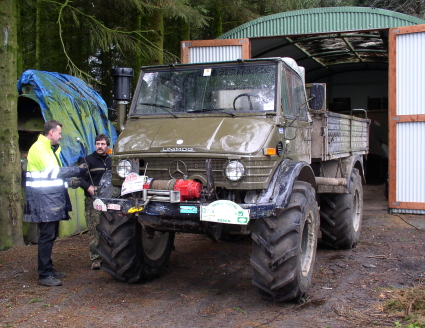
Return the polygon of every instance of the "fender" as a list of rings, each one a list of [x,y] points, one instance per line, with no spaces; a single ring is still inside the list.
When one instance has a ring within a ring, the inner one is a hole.
[[[344,175],[347,179],[348,180],[347,191],[348,192],[350,185],[351,182],[350,177],[352,172],[354,168],[358,169],[360,175],[362,180],[363,185],[364,184],[366,183],[365,179],[364,170],[363,160],[363,156],[358,154],[355,154],[355,155],[348,157],[342,161],[345,169],[345,173]]]
[[[358,169],[363,183],[365,183],[364,167],[363,162],[363,156],[358,154],[353,155],[342,159],[339,159],[322,162],[322,169],[325,177],[329,177],[344,178],[348,180],[348,185],[350,182],[350,177],[354,167],[355,168]],[[331,186],[319,185],[317,189],[317,193],[349,193],[349,185],[341,186]]]
[[[276,204],[276,208],[283,208],[287,207],[294,183],[295,180],[309,182],[315,190],[316,188],[315,176],[312,169],[307,162],[301,162],[293,161],[289,159],[285,159],[280,164],[274,174],[268,187],[260,196],[258,200],[258,204],[265,203],[272,203]]]
[[[362,183],[366,185],[366,181],[364,171],[364,165],[363,160],[364,156],[362,155],[357,154],[353,156],[352,155],[353,159],[352,160],[350,174],[351,174],[353,168],[357,168],[359,171],[360,175],[362,179]]]

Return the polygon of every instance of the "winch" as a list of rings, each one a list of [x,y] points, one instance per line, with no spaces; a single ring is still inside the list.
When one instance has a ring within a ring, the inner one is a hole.
[[[172,190],[180,192],[180,201],[196,199],[201,197],[202,185],[201,183],[194,180],[175,179],[167,180],[156,180],[150,177],[143,186],[143,189],[164,190]]]

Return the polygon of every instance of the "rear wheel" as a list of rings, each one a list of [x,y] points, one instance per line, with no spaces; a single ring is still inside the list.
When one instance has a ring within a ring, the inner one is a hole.
[[[256,220],[252,237],[253,241],[252,248],[251,264],[254,270],[253,282],[259,289],[260,294],[263,298],[279,302],[292,300],[298,302],[304,295],[311,283],[312,276],[316,253],[319,215],[314,189],[307,182],[295,181],[288,207],[284,209],[279,209],[276,216],[263,219]]]
[[[97,228],[99,235],[99,241],[98,250],[99,254],[102,258],[102,269],[118,280],[130,283],[134,283],[152,278],[159,275],[168,264],[174,242],[174,233],[168,232],[150,231],[148,236],[134,216],[126,216],[116,213],[102,212],[100,216],[100,222]]]
[[[349,188],[349,193],[343,194],[321,194],[321,209],[320,213],[321,219],[322,242],[330,247],[338,249],[347,249],[355,247],[359,240],[360,236],[363,212],[363,192],[360,174],[357,169],[353,169],[350,177]]]

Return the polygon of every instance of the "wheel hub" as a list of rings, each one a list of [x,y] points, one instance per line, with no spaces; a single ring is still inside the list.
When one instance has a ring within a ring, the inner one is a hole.
[[[167,246],[168,241],[169,237],[169,233],[165,232],[155,231],[153,237],[148,237],[146,233],[142,230],[142,243],[145,254],[152,260],[158,260],[163,254]]]
[[[305,222],[302,233],[301,254],[301,272],[303,276],[307,276],[311,270],[311,266],[313,261],[315,244],[314,221],[314,217],[312,212],[310,212]]]

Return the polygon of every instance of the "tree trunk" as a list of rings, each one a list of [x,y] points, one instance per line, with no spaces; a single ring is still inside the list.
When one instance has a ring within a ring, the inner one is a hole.
[[[140,68],[143,64],[143,59],[140,51],[135,53],[135,57],[134,66],[136,68],[135,73],[135,75],[137,75],[140,69]],[[140,11],[138,11],[136,15],[136,19],[135,20],[136,24],[135,26],[135,30],[140,30],[142,29],[143,13]],[[138,37],[138,40],[141,41],[141,39],[142,38]]]
[[[156,45],[155,57],[152,60],[152,65],[162,65],[163,63],[163,56],[164,34],[164,10],[162,9],[158,9],[153,15],[152,19],[153,25],[153,29],[156,33],[156,35],[155,35],[152,43]]]
[[[17,44],[18,0],[0,0],[0,25],[2,33],[0,35],[0,61],[2,64],[0,67],[0,97],[2,100],[0,103],[0,161],[1,165],[0,176],[0,250],[6,249],[14,245],[23,244],[22,229],[22,222],[23,206],[21,180],[20,155],[18,141],[17,114],[17,92],[16,87],[18,46]]]
[[[190,40],[190,25],[188,21],[184,19],[182,19],[182,29],[181,40]]]
[[[21,6],[19,0],[18,3],[18,7],[17,22],[16,27],[17,25],[17,49],[18,47],[17,54],[17,64],[16,68],[17,72],[17,78],[19,79],[20,76],[23,71],[23,66],[22,45],[22,39],[21,18]]]
[[[36,17],[35,22],[35,68],[36,70],[40,70],[40,58],[41,38],[41,21],[40,4],[39,0],[36,0],[36,5],[35,3],[36,9],[36,14],[35,12]]]
[[[215,31],[215,36],[216,38],[222,35],[223,33],[223,2],[220,0],[216,2],[215,7],[214,23]]]

